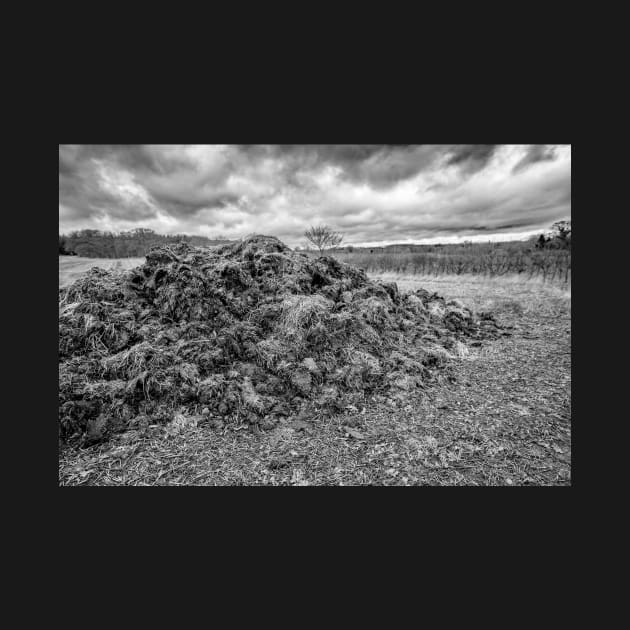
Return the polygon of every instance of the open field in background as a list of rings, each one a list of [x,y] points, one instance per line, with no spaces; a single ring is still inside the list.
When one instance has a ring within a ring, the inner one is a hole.
[[[462,302],[476,311],[491,311],[511,334],[478,347],[460,345],[450,367],[438,383],[403,400],[378,403],[367,400],[365,406],[336,416],[321,416],[307,421],[289,418],[273,431],[253,433],[244,427],[217,429],[194,426],[175,436],[156,426],[147,436],[119,435],[106,444],[59,453],[59,485],[554,485],[571,485],[571,287],[562,280],[513,274],[490,277],[475,275],[421,275],[380,271],[369,276],[398,284],[401,291],[422,288]],[[141,263],[143,259],[107,260],[60,257],[60,285],[66,285],[92,266],[128,268]]]
[[[105,269],[130,269],[144,263],[145,258],[125,258],[119,259],[97,258],[91,258],[75,256],[59,256],[59,286],[63,287],[67,286],[73,282],[86,272],[93,267],[99,267]]]
[[[423,276],[438,275],[469,275],[495,277],[515,274],[527,279],[540,278],[544,280],[568,283],[571,278],[571,252],[567,249],[534,249],[526,244],[516,243],[497,244],[452,245],[439,248],[427,246],[427,252],[377,252],[371,253],[365,249],[348,252],[340,251],[333,254],[339,260],[364,269],[369,273],[394,273]]]
[[[401,291],[413,291],[421,288],[431,292],[436,292],[446,298],[460,300],[467,306],[477,312],[489,311],[495,313],[513,312],[522,315],[549,315],[566,310],[570,316],[571,294],[571,284],[560,281],[546,281],[541,277],[529,279],[521,275],[513,274],[495,277],[474,276],[469,274],[434,276],[391,273],[369,273],[370,277],[387,282],[396,282]]]

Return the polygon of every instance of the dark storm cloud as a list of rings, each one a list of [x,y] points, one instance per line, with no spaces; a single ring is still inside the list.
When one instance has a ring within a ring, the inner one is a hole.
[[[421,147],[395,148],[389,147],[373,155],[369,159],[349,167],[347,171],[349,176],[356,181],[364,181],[378,188],[386,188],[413,177],[432,164],[441,154],[441,149],[429,146]]]
[[[512,171],[515,174],[533,164],[539,162],[555,160],[555,152],[553,147],[549,147],[546,145],[531,145],[525,156],[515,165]]]
[[[200,198],[185,199],[177,196],[171,196],[167,194],[153,194],[153,199],[172,216],[179,218],[189,218],[193,217],[200,211],[204,209],[209,210],[225,207],[231,203],[240,203],[241,197],[234,194],[222,192],[218,192],[213,195],[205,195]]]
[[[116,164],[133,172],[146,173],[153,173],[161,175],[169,174],[176,170],[186,168],[190,169],[195,167],[194,162],[182,156],[173,155],[169,156],[149,145],[75,145],[77,148],[71,148],[74,162],[80,161],[84,162],[92,159],[103,160]],[[62,157],[62,147],[60,147],[60,164]]]
[[[136,146],[132,147],[101,145],[95,146],[87,145],[59,145],[59,190],[60,212],[63,205],[64,219],[78,222],[82,219],[120,219],[129,222],[145,220],[155,216],[157,210],[140,198],[135,199],[129,195],[121,195],[114,184],[107,186],[103,184],[103,179],[99,174],[99,164],[103,162],[131,166],[135,169],[143,170],[151,163],[142,149]]]
[[[341,169],[340,176],[353,182],[364,183],[380,188],[386,188],[394,185],[401,181],[412,177],[428,166],[444,152],[444,146],[438,145],[271,145],[240,145],[240,149],[251,158],[255,159],[263,157],[279,159],[282,163],[284,172],[291,181],[295,181],[295,174],[311,170],[316,170],[331,166]]]
[[[461,167],[469,173],[474,173],[483,169],[492,157],[498,145],[487,144],[489,145],[460,145],[453,150],[450,157],[447,162],[448,165],[457,165]]]
[[[351,163],[367,159],[371,156],[384,150],[389,146],[408,146],[406,145],[325,145],[318,144],[284,145],[238,145],[245,153],[257,156],[285,156],[298,157],[304,159],[312,159],[317,162]]]
[[[70,177],[75,171],[77,167],[76,152],[71,148],[73,147],[59,145],[59,173],[60,177],[65,176]]]
[[[90,166],[75,158],[71,151],[59,149],[59,196],[60,202],[72,209],[73,218],[83,217],[88,218],[95,214],[102,214],[102,208],[106,206],[116,207],[119,203],[115,195],[105,190],[98,184],[98,180]]]
[[[155,145],[59,145],[59,185],[60,229],[99,227],[124,230],[139,224],[160,231],[211,234],[223,233],[233,238],[252,232],[273,233],[293,245],[300,243],[304,229],[314,223],[328,223],[343,231],[349,243],[421,239],[429,236],[478,235],[536,228],[557,219],[570,217],[570,146],[555,152],[543,145],[212,145],[201,146]],[[545,164],[534,170],[526,167],[537,162]]]

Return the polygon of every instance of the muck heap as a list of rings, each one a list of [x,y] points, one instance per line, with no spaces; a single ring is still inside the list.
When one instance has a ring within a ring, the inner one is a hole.
[[[274,237],[256,236],[211,250],[182,244],[155,248],[147,255],[145,265],[123,273],[94,268],[69,287],[59,290],[59,438],[65,444],[93,444],[116,432],[170,422],[177,416],[194,416],[215,426],[247,422],[263,430],[271,429],[281,418],[308,411],[334,413],[370,399],[399,398],[430,381],[433,373],[446,364],[464,341],[496,337],[502,333],[491,315],[474,316],[469,309],[422,290],[401,296],[396,285],[369,280],[364,271],[327,256],[316,259],[290,249]]]

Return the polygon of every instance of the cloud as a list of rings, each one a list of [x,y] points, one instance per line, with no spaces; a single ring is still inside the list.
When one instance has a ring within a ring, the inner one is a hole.
[[[461,145],[455,148],[451,154],[447,162],[448,165],[459,165],[466,173],[474,173],[484,168],[492,157],[498,145],[488,145]]]
[[[538,162],[551,161],[555,159],[555,154],[554,147],[546,145],[542,145],[532,145],[524,156],[514,167],[512,171],[515,174],[533,164]]]
[[[440,145],[240,145],[242,150],[252,158],[267,158],[281,161],[283,173],[289,181],[294,181],[295,173],[314,172],[331,167],[339,169],[339,177],[358,183],[366,183],[379,188],[386,188],[415,175],[425,168],[441,154],[445,148]]]
[[[344,232],[345,242],[411,241],[438,237],[483,236],[543,229],[555,220],[570,217],[570,147],[539,145],[59,145],[59,210],[60,232],[87,227],[116,230],[145,225],[159,231],[238,237],[254,232],[276,235],[292,246],[301,243],[304,230],[313,223],[327,223]]]

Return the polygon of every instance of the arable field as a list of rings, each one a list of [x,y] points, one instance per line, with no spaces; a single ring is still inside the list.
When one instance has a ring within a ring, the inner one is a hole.
[[[109,442],[82,449],[64,449],[59,454],[59,485],[571,485],[571,286],[512,276],[488,278],[477,276],[419,276],[390,274],[370,274],[382,280],[397,282],[401,291],[423,288],[460,301],[477,311],[491,311],[511,335],[476,346],[461,346],[438,382],[403,399],[369,403],[335,416],[286,419],[275,429],[263,433],[246,425],[226,427],[192,426],[176,433],[154,424],[146,434],[130,431],[113,437]],[[92,266],[124,268],[140,265],[144,259],[111,260],[60,257],[60,286],[67,285]]]
[[[140,258],[127,258],[119,259],[97,258],[90,258],[75,256],[59,256],[59,286],[63,287],[67,286],[73,282],[84,273],[93,267],[99,267],[105,269],[129,269],[140,265],[145,261],[144,257]]]

